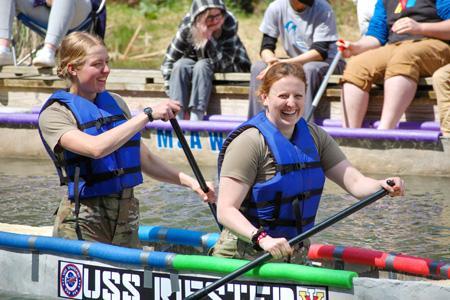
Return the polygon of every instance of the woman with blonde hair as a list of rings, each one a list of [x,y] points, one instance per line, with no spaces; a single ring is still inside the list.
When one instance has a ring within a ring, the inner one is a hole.
[[[139,202],[134,196],[133,188],[143,182],[142,172],[157,180],[189,187],[198,193],[204,201],[212,202],[216,199],[213,188],[208,194],[203,193],[195,179],[177,170],[149,151],[142,141],[140,133],[147,123],[158,119],[166,121],[174,117],[180,108],[176,102],[169,100],[154,106],[145,108],[142,112],[133,117],[123,99],[118,95],[105,90],[107,78],[110,72],[108,52],[102,40],[95,36],[81,32],[74,32],[63,39],[59,54],[58,75],[69,82],[68,92],[60,90],[52,94],[42,108],[39,118],[39,131],[45,147],[56,167],[61,183],[68,186],[68,196],[61,201],[55,222],[54,236],[65,238],[96,241],[131,247],[138,247]]]

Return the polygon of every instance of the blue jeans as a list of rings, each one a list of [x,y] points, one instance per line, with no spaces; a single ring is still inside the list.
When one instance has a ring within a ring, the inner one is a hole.
[[[206,58],[198,61],[187,58],[180,58],[174,65],[169,82],[169,95],[170,99],[178,101],[182,106],[184,111],[189,110],[193,110],[202,112],[206,111],[211,96],[213,76],[214,74],[213,67]]]

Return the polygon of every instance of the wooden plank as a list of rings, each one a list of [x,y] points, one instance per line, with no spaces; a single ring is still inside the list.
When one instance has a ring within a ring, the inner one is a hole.
[[[29,74],[38,75],[43,74],[52,75],[56,75],[56,68],[35,67],[33,66],[4,66],[0,68],[2,73],[4,72],[7,73],[18,74],[16,75]]]
[[[217,81],[235,81],[246,82],[250,82],[250,73],[215,73],[214,76],[214,80]]]

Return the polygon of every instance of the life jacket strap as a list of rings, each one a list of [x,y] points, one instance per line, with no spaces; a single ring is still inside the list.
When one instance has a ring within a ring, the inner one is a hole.
[[[281,175],[283,175],[294,171],[298,171],[304,169],[317,168],[321,167],[321,163],[319,161],[316,161],[312,162],[297,163],[289,164],[277,164],[276,167],[276,171],[281,173]]]
[[[279,226],[292,227],[296,227],[297,229],[297,220],[280,219],[274,220],[264,220],[258,219],[259,223],[263,226]],[[304,227],[314,222],[315,218],[315,216],[314,216],[303,219],[301,219],[301,226]],[[255,219],[256,221],[256,217],[249,217],[249,219]]]
[[[75,229],[77,236],[78,240],[83,240],[81,230],[79,224],[80,201],[79,196],[79,185],[80,171],[80,167],[76,165],[75,169],[74,180],[74,197],[75,207],[74,211],[75,215]]]
[[[277,200],[277,195],[274,200],[260,201],[256,203],[252,201],[246,201],[246,206],[250,208],[258,208],[260,209],[279,204],[280,205],[288,203],[292,203],[295,199],[299,199],[300,201],[304,201],[309,199],[310,197],[319,195],[322,193],[323,189],[321,188],[319,189],[315,189],[298,194],[294,196],[286,197],[279,200]]]
[[[79,128],[82,130],[93,127],[96,127],[98,130],[101,126],[117,121],[124,120],[126,119],[124,115],[115,115],[113,116],[112,116],[100,118],[96,120],[87,122],[83,124],[80,124]]]
[[[297,228],[298,233],[299,233],[303,232],[302,227],[302,222],[303,210],[303,206],[300,202],[299,198],[298,197],[293,200],[292,205],[295,217],[296,228]]]
[[[111,179],[115,177],[121,176],[126,174],[135,173],[141,172],[141,167],[139,164],[139,166],[127,168],[122,168],[107,172],[99,173],[98,173],[94,175],[85,175],[79,176],[87,183],[85,184],[90,185],[99,182],[105,181]]]

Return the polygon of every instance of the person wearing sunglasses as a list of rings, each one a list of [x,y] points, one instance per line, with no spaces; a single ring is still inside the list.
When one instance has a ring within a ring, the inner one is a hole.
[[[212,89],[213,76],[215,72],[249,72],[251,63],[245,48],[237,34],[238,28],[238,23],[235,17],[226,8],[222,0],[193,0],[190,10],[183,19],[175,36],[168,47],[161,67],[167,95],[180,103],[182,107],[177,116],[178,119],[202,120],[207,108]]]

